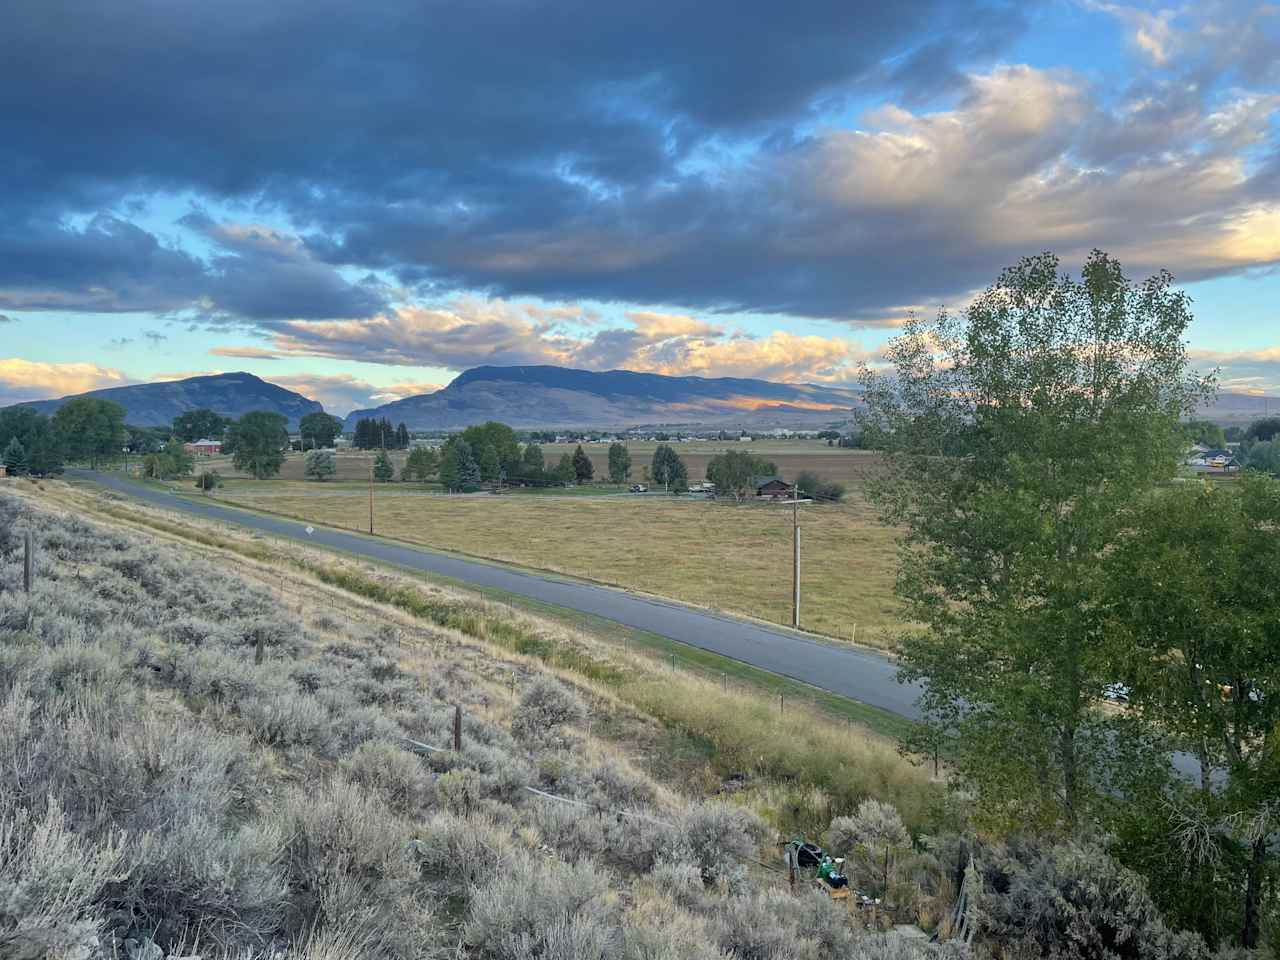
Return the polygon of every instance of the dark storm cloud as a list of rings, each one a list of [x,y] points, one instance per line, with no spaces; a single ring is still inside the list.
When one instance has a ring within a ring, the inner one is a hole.
[[[81,230],[66,227],[63,216],[125,209],[147,193],[192,191],[211,200],[240,200],[298,224],[315,250],[337,261],[395,268],[407,280],[568,291],[579,278],[573,269],[523,272],[484,266],[468,247],[496,232],[499,249],[526,233],[566,232],[653,203],[636,230],[701,232],[699,219],[727,212],[684,165],[709,143],[741,137],[788,139],[817,103],[880,91],[914,99],[956,82],[965,60],[994,52],[1021,28],[1019,6],[992,0],[959,6],[939,0],[891,3],[818,0],[800,5],[732,0],[603,5],[590,0],[450,4],[397,0],[358,5],[332,0],[230,0],[217,4],[22,0],[8,6],[0,44],[0,111],[7,120],[0,156],[8,180],[0,210],[17,229],[0,237],[0,306],[170,310],[199,297],[213,301],[215,311],[256,318],[366,315],[384,305],[378,289],[348,284],[303,251],[227,246],[204,264],[121,220],[100,217]],[[582,294],[626,295],[593,271]]]

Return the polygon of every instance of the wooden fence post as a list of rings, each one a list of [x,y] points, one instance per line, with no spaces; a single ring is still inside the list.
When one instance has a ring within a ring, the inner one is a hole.
[[[265,631],[260,624],[256,630],[255,665],[263,664],[265,652]]]
[[[33,577],[33,540],[31,532],[29,530],[25,532],[24,543],[24,592],[29,594],[31,592]]]
[[[461,751],[462,710],[459,703],[455,708],[453,724],[453,751]]]

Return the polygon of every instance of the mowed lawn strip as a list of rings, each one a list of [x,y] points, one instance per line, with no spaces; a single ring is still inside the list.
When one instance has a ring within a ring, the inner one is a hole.
[[[548,498],[479,495],[445,496],[391,484],[375,486],[376,528],[382,533],[414,543],[591,579],[779,623],[789,623],[791,607],[791,508],[763,503],[741,504],[659,497]],[[893,532],[876,521],[868,505],[856,499],[842,505],[807,505],[801,508],[802,566],[802,626],[820,633],[870,644],[884,644],[886,631],[902,624],[892,592],[896,564]],[[280,480],[256,483],[231,480],[217,498],[221,500],[355,531],[368,529],[368,502],[355,489]]]

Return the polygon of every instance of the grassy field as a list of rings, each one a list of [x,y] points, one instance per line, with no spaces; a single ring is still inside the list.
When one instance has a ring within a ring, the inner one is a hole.
[[[791,597],[791,509],[770,504],[736,504],[660,497],[444,496],[399,483],[375,487],[375,530],[428,546],[579,576],[780,623],[789,622]],[[846,505],[809,505],[801,508],[802,570],[802,625],[821,633],[871,644],[885,644],[885,631],[900,624],[891,588],[896,567],[892,531],[877,522],[868,506],[855,494]],[[367,487],[361,485],[232,480],[217,494],[220,500],[339,527],[368,530]]]

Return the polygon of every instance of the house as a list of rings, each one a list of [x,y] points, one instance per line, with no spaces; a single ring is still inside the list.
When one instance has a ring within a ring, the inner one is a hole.
[[[794,494],[794,487],[779,476],[753,477],[752,486],[757,497],[768,499],[788,499]]]
[[[192,443],[184,443],[184,451],[189,454],[195,456],[211,456],[220,454],[222,450],[222,441],[213,439],[203,438]]]
[[[1194,454],[1188,461],[1188,465],[1203,469],[1229,470],[1239,466],[1234,455],[1230,450],[1222,449],[1206,449]]]

